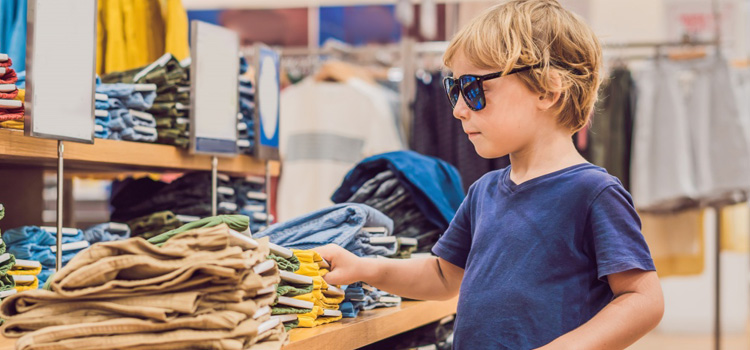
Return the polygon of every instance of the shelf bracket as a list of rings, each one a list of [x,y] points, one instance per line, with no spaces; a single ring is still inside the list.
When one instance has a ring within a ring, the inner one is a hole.
[[[212,156],[211,171],[211,180],[212,182],[211,197],[212,204],[211,215],[215,217],[218,213],[217,207],[218,205],[218,156]]]

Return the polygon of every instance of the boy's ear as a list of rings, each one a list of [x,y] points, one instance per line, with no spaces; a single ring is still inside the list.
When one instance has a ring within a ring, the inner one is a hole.
[[[545,111],[550,109],[557,104],[561,97],[562,81],[561,75],[557,72],[551,69],[548,79],[549,86],[552,88],[551,91],[544,92],[540,94],[538,98],[537,107],[541,110]]]

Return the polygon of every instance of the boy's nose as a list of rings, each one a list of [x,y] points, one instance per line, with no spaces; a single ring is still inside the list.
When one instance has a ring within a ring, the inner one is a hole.
[[[468,118],[468,114],[470,111],[463,98],[463,96],[459,96],[458,100],[453,110],[453,114],[454,118],[461,120],[467,120]]]

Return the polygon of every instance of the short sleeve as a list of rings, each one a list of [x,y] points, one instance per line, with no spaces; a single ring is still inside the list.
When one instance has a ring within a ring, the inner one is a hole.
[[[432,250],[434,254],[457,266],[465,269],[472,241],[471,228],[471,211],[474,186],[473,184],[445,233],[442,236],[435,245]]]
[[[621,185],[610,185],[600,192],[591,204],[589,214],[588,224],[592,238],[599,279],[604,281],[606,276],[634,269],[639,269],[645,271],[655,271],[655,267],[648,247],[641,232],[641,223],[630,196]]]

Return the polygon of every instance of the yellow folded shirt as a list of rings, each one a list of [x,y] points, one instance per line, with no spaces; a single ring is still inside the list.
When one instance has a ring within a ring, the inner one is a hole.
[[[0,127],[10,129],[14,129],[23,130],[24,128],[24,121],[14,120],[10,120],[6,121],[0,122]]]
[[[12,269],[7,272],[10,275],[34,275],[34,276],[38,275],[41,271],[41,266],[40,266],[36,268],[29,268],[21,267],[17,265],[15,265]]]
[[[39,285],[39,281],[37,277],[35,275],[34,278],[32,282],[22,282],[16,281],[16,284],[15,289],[19,292],[38,289]]]
[[[313,282],[313,286],[314,290],[316,289],[321,290],[328,289],[329,286],[321,276],[312,276]]]
[[[293,253],[298,259],[302,263],[317,263],[323,261],[322,257],[316,252],[312,250],[298,250],[292,249]]]
[[[334,310],[338,310],[340,302],[333,302],[329,303],[327,299],[323,296],[322,292],[318,291],[312,291],[314,292],[292,297],[295,299],[314,303],[314,305],[324,309]]]
[[[315,327],[321,325],[341,320],[342,316],[332,317],[323,317],[324,310],[318,306],[315,306],[312,312],[298,315],[299,324],[298,327],[309,328]]]
[[[302,263],[301,262],[300,267],[296,272],[295,270],[295,274],[307,276],[312,277],[318,277],[320,276],[319,267],[316,263]]]

